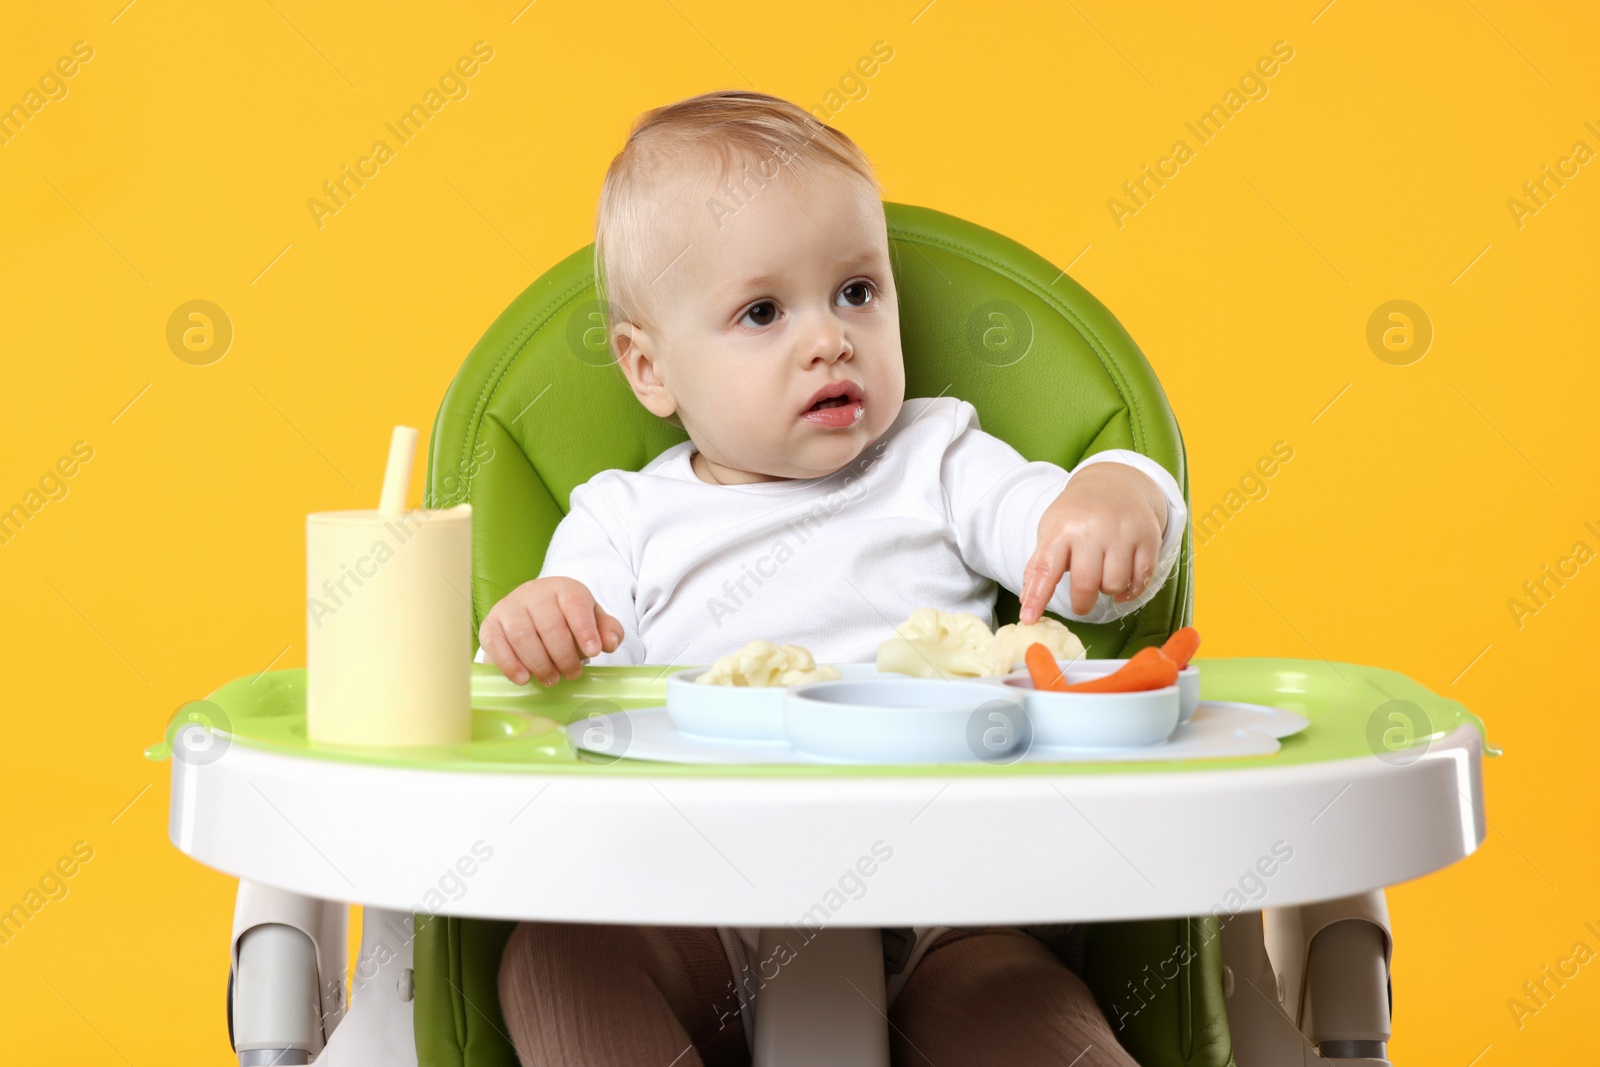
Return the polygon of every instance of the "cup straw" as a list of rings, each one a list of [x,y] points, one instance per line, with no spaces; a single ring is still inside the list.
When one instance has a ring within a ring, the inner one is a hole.
[[[397,516],[403,511],[409,490],[416,446],[419,434],[416,428],[396,425],[393,430],[378,510],[384,516]]]

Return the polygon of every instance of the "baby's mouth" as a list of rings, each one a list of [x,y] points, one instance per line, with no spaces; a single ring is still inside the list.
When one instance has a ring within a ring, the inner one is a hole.
[[[863,400],[861,387],[849,378],[825,383],[813,394],[813,401],[800,412],[801,416],[815,421],[818,416],[825,416],[829,424],[838,421],[844,414],[836,409],[847,408],[860,408]]]
[[[825,387],[831,395],[820,397],[801,413],[801,419],[818,426],[840,429],[847,429],[858,425],[864,416],[864,406],[861,388],[853,382],[846,381],[835,386],[831,384]]]
[[[825,399],[818,402],[808,409],[810,411],[816,411],[828,408],[844,406],[850,402],[849,398],[843,395]]]

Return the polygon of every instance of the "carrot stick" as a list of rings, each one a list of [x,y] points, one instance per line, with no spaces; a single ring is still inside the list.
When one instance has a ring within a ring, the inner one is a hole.
[[[1174,662],[1180,670],[1184,669],[1197,650],[1200,644],[1200,634],[1192,627],[1186,626],[1173,633],[1161,648],[1161,652]]]
[[[1049,648],[1042,643],[1036,641],[1026,649],[1024,658],[1035,690],[1065,691],[1069,688],[1061,670]]]
[[[1177,680],[1178,668],[1160,649],[1152,647],[1140,650],[1124,665],[1114,672],[1085,682],[1067,685],[1062,691],[1080,693],[1106,693],[1140,691],[1161,688],[1175,684]]]

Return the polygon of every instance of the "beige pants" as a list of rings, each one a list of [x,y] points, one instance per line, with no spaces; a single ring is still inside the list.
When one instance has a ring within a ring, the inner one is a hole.
[[[744,1067],[749,1061],[732,974],[715,929],[521,923],[506,946],[499,974],[501,1005],[522,1067]],[[1016,930],[949,931],[929,948],[890,1010],[892,1063],[897,1067],[1072,1064],[1076,1067],[1139,1067],[1118,1043],[1085,984],[1037,940]]]

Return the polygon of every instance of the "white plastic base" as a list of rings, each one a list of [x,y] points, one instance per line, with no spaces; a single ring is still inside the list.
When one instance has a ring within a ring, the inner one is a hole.
[[[1223,963],[1232,982],[1225,981],[1226,1007],[1236,1067],[1283,1067],[1319,1061],[1313,1046],[1294,1024],[1280,999],[1278,980],[1265,950],[1261,912],[1243,912],[1227,917],[1221,933]]]
[[[369,907],[363,911],[362,944],[356,966],[348,1013],[311,1067],[418,1067],[413,1026],[413,959],[412,914]]]
[[[800,933],[793,927],[762,929],[756,960],[765,985],[756,993],[753,1062],[761,1067],[826,1064],[830,1067],[889,1067],[889,1050],[881,935],[877,929],[833,928]]]

